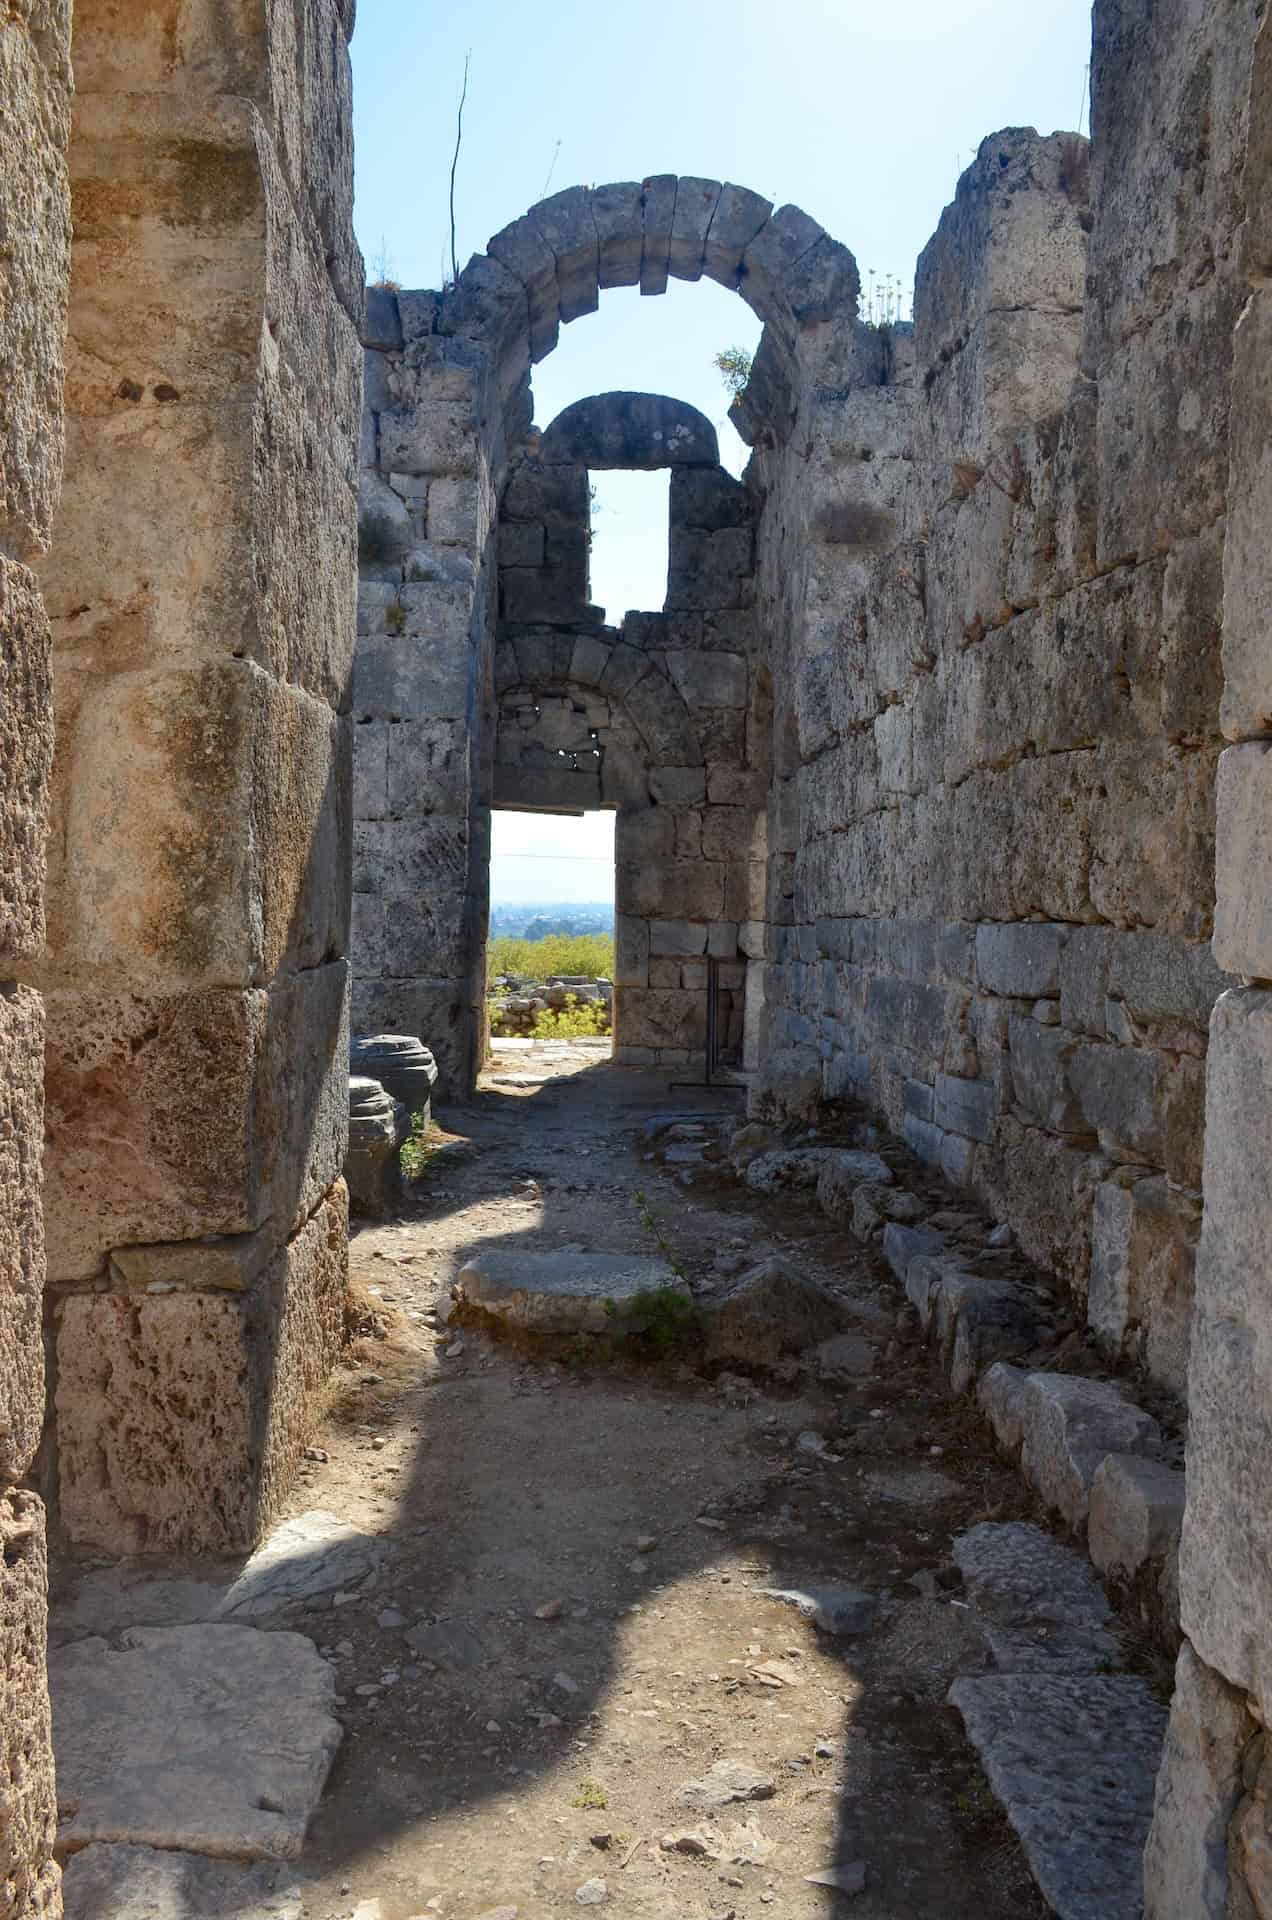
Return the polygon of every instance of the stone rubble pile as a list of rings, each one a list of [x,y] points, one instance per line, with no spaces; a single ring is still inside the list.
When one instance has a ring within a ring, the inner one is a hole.
[[[489,1004],[491,1033],[499,1037],[531,1037],[539,1019],[546,1011],[561,1012],[574,1005],[605,1009],[597,1031],[610,1031],[613,1001],[613,983],[602,977],[552,975],[542,982],[522,980],[502,975],[493,982],[495,992]]]

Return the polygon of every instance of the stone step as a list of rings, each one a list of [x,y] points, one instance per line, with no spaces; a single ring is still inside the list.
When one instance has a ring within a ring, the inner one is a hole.
[[[1153,1812],[1154,1785],[1168,1717],[1142,1680],[1126,1675],[1023,1673],[956,1679],[948,1696],[1021,1843],[1041,1892],[1060,1920],[1136,1920],[1142,1915],[1141,1860]]]
[[[185,1852],[122,1844],[96,1844],[79,1851],[65,1866],[63,1881],[64,1920],[301,1920],[305,1910],[305,1890],[292,1866],[271,1864],[249,1866]]]
[[[470,1258],[457,1277],[459,1301],[521,1330],[557,1334],[622,1332],[624,1319],[650,1294],[674,1294],[690,1305],[692,1298],[687,1284],[664,1260],[643,1256],[597,1252],[566,1247],[550,1251],[498,1249],[484,1251]]]
[[[97,1635],[69,1643],[51,1653],[49,1671],[59,1809],[57,1848],[63,1857],[95,1842],[122,1842],[243,1859],[295,1860],[343,1733],[334,1711],[334,1671],[304,1635],[241,1626],[200,1624],[180,1627],[128,1629],[118,1650]]]

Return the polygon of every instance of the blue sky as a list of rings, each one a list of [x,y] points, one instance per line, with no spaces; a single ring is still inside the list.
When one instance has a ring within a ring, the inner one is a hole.
[[[647,0],[641,8],[496,0],[460,7],[423,0],[359,0],[353,44],[356,226],[371,274],[382,264],[403,286],[437,287],[450,263],[448,186],[464,57],[472,55],[455,197],[459,265],[547,191],[668,172],[727,179],[801,206],[855,253],[860,268],[912,283],[914,263],[982,137],[1007,125],[1087,129],[1085,95],[1091,24],[1086,0],[791,0],[734,0],[726,7],[689,0]],[[534,370],[536,417],[543,426],[575,398],[617,387],[666,392],[692,403],[722,424],[728,402],[711,359],[722,346],[754,347],[759,328],[741,299],[705,279],[647,300],[631,289],[603,294],[599,312],[563,328],[559,348]],[[627,607],[660,605],[666,565],[666,493],[664,476],[601,475],[593,561],[593,596],[616,620]],[[737,471],[745,453],[727,426],[721,426],[722,458]]]

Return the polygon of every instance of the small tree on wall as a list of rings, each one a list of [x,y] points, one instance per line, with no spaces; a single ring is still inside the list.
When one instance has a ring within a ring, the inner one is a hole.
[[[717,353],[713,358],[713,363],[723,380],[732,400],[738,398],[750,380],[753,364],[753,355],[740,347],[732,346]]]

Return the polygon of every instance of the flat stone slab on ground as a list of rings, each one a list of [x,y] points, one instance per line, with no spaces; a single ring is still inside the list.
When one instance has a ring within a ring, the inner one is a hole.
[[[730,1804],[773,1798],[777,1785],[772,1777],[747,1763],[727,1759],[717,1761],[700,1780],[688,1783],[676,1796],[678,1804],[707,1812],[717,1811]]]
[[[242,1621],[265,1618],[292,1604],[312,1604],[331,1592],[356,1586],[378,1566],[389,1549],[386,1541],[361,1531],[324,1510],[312,1510],[280,1524],[248,1561],[223,1597],[216,1614],[220,1619]]]
[[[799,1589],[756,1589],[758,1595],[793,1607],[822,1631],[833,1636],[850,1636],[867,1632],[875,1625],[879,1604],[877,1596],[858,1588],[834,1585],[810,1585]]]
[[[691,1302],[689,1287],[664,1260],[645,1256],[559,1249],[555,1251],[496,1249],[471,1257],[458,1274],[457,1288],[461,1301],[515,1327],[530,1331],[554,1333],[621,1331],[622,1318],[645,1294],[670,1291]]]
[[[975,1620],[1001,1673],[1089,1674],[1107,1670],[1121,1658],[1108,1599],[1084,1556],[1028,1522],[981,1523],[954,1539],[952,1557],[962,1573]]]
[[[331,1669],[304,1635],[228,1625],[130,1629],[119,1652],[98,1636],[74,1642],[51,1654],[50,1673],[59,1810],[58,1849],[63,1856],[93,1842],[125,1842],[240,1859],[297,1857],[343,1731],[332,1713],[336,1683]]]
[[[97,1844],[79,1851],[66,1865],[63,1878],[64,1920],[302,1920],[305,1890],[297,1883],[294,1867],[272,1863],[248,1866],[191,1853],[120,1844]]]
[[[1153,1810],[1154,1786],[1168,1717],[1142,1681],[1132,1676],[1022,1674],[956,1679],[948,1695],[1021,1842],[1041,1892],[1060,1920],[1135,1920],[1142,1913],[1141,1862]]]

